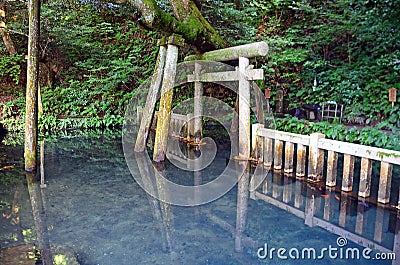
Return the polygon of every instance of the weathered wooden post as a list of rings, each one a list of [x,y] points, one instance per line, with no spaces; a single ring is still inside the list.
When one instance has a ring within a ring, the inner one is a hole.
[[[28,52],[27,75],[26,98],[25,138],[25,148],[24,152],[25,160],[25,170],[30,172],[36,170],[37,166],[37,131],[38,109],[38,98],[39,54],[40,23],[40,0],[28,0],[29,20]]]
[[[245,159],[250,158],[250,82],[251,81],[247,80],[246,73],[248,69],[249,65],[249,58],[239,56],[239,61],[239,119],[240,123],[239,124],[239,157]]]
[[[170,123],[170,118],[172,105],[173,89],[175,85],[175,80],[177,63],[178,55],[178,46],[183,46],[183,39],[178,35],[173,35],[168,38],[168,45],[166,55],[166,60],[162,83],[160,105],[159,113],[158,118],[154,148],[153,160],[157,162],[164,161],[165,159],[166,150],[168,135],[168,131]]]
[[[273,161],[274,166],[274,170],[278,171],[282,170],[282,166],[283,158],[282,160],[283,152],[283,141],[276,139],[275,140],[274,160],[274,163]]]
[[[296,178],[302,179],[305,175],[306,161],[306,146],[302,144],[297,144],[297,155],[296,174]]]
[[[293,173],[294,152],[294,144],[291,142],[286,142],[285,145],[285,158],[284,173],[289,175]]]
[[[384,204],[389,203],[390,199],[391,180],[392,178],[392,168],[393,168],[392,164],[385,162],[381,162],[380,178],[379,182],[378,197],[378,202]]]
[[[318,147],[318,143],[320,139],[325,138],[324,134],[318,133],[314,133],[310,135],[310,141],[309,160],[308,179],[312,181],[319,181],[322,179],[323,163],[324,161],[323,150],[319,149]]]
[[[337,152],[336,152],[329,150],[328,153],[327,170],[327,174],[326,185],[330,187],[332,187],[336,186],[337,172],[337,168],[338,156]]]
[[[264,166],[269,167],[271,167],[273,163],[274,155],[273,139],[269,138],[264,138],[264,149],[263,153],[264,161]]]
[[[372,160],[362,157],[361,162],[360,181],[358,196],[363,197],[365,198],[370,196],[370,189],[372,170]]]
[[[259,163],[263,163],[264,160],[263,155],[264,155],[263,148],[263,139],[262,137],[257,135],[257,131],[265,126],[262,125],[264,124],[253,124],[252,127],[252,150],[253,154],[252,155],[257,162]]]
[[[162,82],[167,50],[166,45],[166,38],[164,37],[158,41],[159,49],[158,55],[154,72],[152,78],[144,109],[140,115],[141,119],[139,121],[140,125],[135,145],[135,152],[143,152],[146,147],[146,140],[149,132],[157,98]],[[138,110],[138,119],[139,117],[139,108]]]
[[[201,66],[199,63],[195,63],[195,71],[194,73],[196,81],[194,83],[194,111],[193,116],[194,114],[194,142],[195,144],[199,144],[202,138],[202,122],[203,106],[202,102],[203,90],[203,83],[198,80],[200,80]]]
[[[348,192],[352,191],[353,180],[354,174],[354,156],[346,154],[344,154],[343,172],[342,187],[342,191]]]

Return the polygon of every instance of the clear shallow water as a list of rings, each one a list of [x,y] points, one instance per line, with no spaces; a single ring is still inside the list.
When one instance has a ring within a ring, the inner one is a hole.
[[[338,235],[319,227],[314,220],[314,226],[306,225],[304,218],[295,216],[293,208],[304,213],[310,204],[314,205],[314,216],[332,225],[327,229],[345,230],[348,236],[362,229],[362,238],[388,249],[393,249],[394,233],[399,226],[399,219],[394,211],[378,209],[373,205],[366,206],[353,199],[337,193],[307,187],[307,184],[277,175],[268,175],[267,180],[258,191],[263,197],[257,200],[241,196],[238,204],[237,186],[217,200],[202,206],[192,207],[179,207],[161,203],[147,194],[135,181],[128,170],[123,153],[120,137],[104,136],[100,137],[80,137],[56,139],[45,144],[45,174],[47,187],[41,190],[44,206],[41,214],[47,228],[45,234],[51,246],[64,246],[76,252],[79,262],[84,265],[107,264],[129,265],[134,264],[314,264],[315,260],[306,259],[296,260],[289,258],[285,260],[278,258],[276,249],[272,258],[260,259],[257,254],[265,254],[265,250],[257,251],[267,245],[269,251],[273,248],[285,248],[287,257],[290,249],[314,248],[318,251],[329,246],[338,248],[337,241]],[[1,207],[0,248],[35,241],[35,236],[25,231],[35,230],[22,164],[18,164],[21,151],[8,149],[6,160],[14,162],[16,168],[0,171],[3,184],[13,175],[16,183],[9,183],[0,190]],[[226,150],[220,150],[216,162],[203,172],[203,181],[208,181],[220,173],[229,154]],[[400,264],[396,262],[359,259],[330,258],[326,252],[323,264]],[[182,183],[193,183],[193,172],[186,173],[167,164],[167,176]],[[3,216],[11,213],[12,204],[17,200],[21,210],[14,214],[20,220],[13,224],[11,219]],[[341,249],[356,248],[361,252],[365,248],[348,240],[348,244]],[[283,203],[288,206],[278,208]],[[268,197],[269,203],[262,200]]]

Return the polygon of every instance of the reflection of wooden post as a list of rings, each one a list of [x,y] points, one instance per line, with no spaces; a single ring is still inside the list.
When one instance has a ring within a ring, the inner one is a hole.
[[[41,141],[40,154],[40,166],[41,182],[40,186],[41,188],[45,188],[47,185],[45,184],[44,161],[44,153],[45,147],[44,140]]]
[[[358,196],[363,197],[365,198],[370,196],[370,189],[372,170],[372,160],[366,158],[362,158],[361,161],[360,181],[359,188]]]
[[[342,190],[343,191],[348,192],[352,191],[353,180],[354,174],[354,156],[346,154],[344,154],[343,171]]]
[[[141,117],[138,121],[140,125],[135,145],[135,152],[143,152],[146,147],[146,141],[151,124],[152,118],[154,112],[158,94],[160,89],[165,65],[166,55],[167,50],[166,47],[166,41],[164,37],[163,39],[159,40],[159,52],[157,57],[155,69],[152,78],[145,105],[144,109],[139,118],[139,108],[138,111],[138,119]]]
[[[300,181],[296,181],[295,184],[295,199],[294,206],[297,208],[301,208],[303,204],[303,197],[301,193],[302,191],[302,187],[303,183]]]
[[[333,201],[334,203],[333,194],[330,192],[328,192],[327,195],[328,195],[325,199],[324,210],[323,219],[327,220],[328,222],[333,217],[334,207],[332,205]]]
[[[398,212],[397,215],[397,220],[394,238],[393,247],[393,252],[397,254],[396,255],[398,255],[399,252],[400,254],[400,212]],[[393,261],[392,265],[399,265],[399,261],[398,263],[399,258],[396,256],[396,261]]]
[[[362,203],[359,203],[357,206],[357,215],[356,220],[355,231],[356,233],[361,235],[363,234],[365,229],[367,226],[366,221],[367,215],[365,214],[366,208],[366,206]],[[359,200],[360,201],[365,203],[365,201]],[[365,223],[365,227],[364,225]]]
[[[247,69],[249,66],[249,59],[244,57],[239,57],[239,102],[239,121],[240,119],[239,126],[239,157],[247,160],[250,156],[250,81],[247,80],[246,75]]]
[[[340,201],[340,205],[339,222],[339,226],[344,227],[346,226],[346,223],[348,223],[348,215],[350,204],[350,199],[347,194],[342,192],[341,194]]]
[[[276,199],[279,199],[277,198],[281,197],[281,189],[279,183],[281,183],[282,177],[281,173],[279,172],[273,172],[272,174],[273,178],[273,182],[272,189],[273,187],[272,193],[272,197]]]
[[[194,140],[195,144],[199,144],[202,138],[202,117],[201,119],[203,112],[202,100],[203,92],[203,85],[200,81],[195,81],[194,94]],[[199,63],[195,63],[195,78],[196,80],[200,80],[201,65]]]
[[[283,198],[283,202],[288,203],[291,201],[292,195],[292,186],[291,179],[284,177],[284,181]]]
[[[170,198],[169,193],[170,191],[166,189],[166,173],[165,166],[164,162],[154,162],[153,164],[155,168],[156,180],[156,184],[160,203],[161,214],[162,214],[163,225],[166,237],[166,251],[173,251],[173,222],[174,224],[172,209],[169,203]]]
[[[311,195],[310,199],[308,196],[306,199],[305,216],[305,224],[311,227],[315,226],[314,225],[313,218],[314,218],[315,204],[315,200],[314,195]]]
[[[299,178],[303,178],[305,175],[306,155],[306,148],[304,145],[300,144],[298,144],[297,147],[297,158],[296,173],[296,177]]]
[[[380,243],[381,243],[383,238],[383,234],[384,218],[385,212],[384,208],[378,205],[377,209],[376,210],[376,216],[374,234],[374,240]]]
[[[163,161],[165,159],[167,139],[168,139],[168,131],[170,122],[170,118],[172,105],[173,89],[175,85],[176,67],[177,67],[178,51],[177,43],[175,37],[176,36],[171,36],[168,41],[168,45],[166,55],[166,59],[161,91],[160,107],[158,115],[158,118],[154,148],[153,160],[157,162]]]
[[[392,165],[386,162],[381,162],[380,179],[379,183],[378,196],[378,202],[384,204],[389,203],[390,199],[391,180],[392,176]]]
[[[36,230],[36,234],[37,240],[41,253],[41,257],[46,265],[49,264],[53,264],[52,259],[52,255],[50,249],[50,245],[49,240],[47,234],[47,229],[46,220],[44,214],[43,202],[39,188],[36,182],[36,175],[33,173],[26,173],[26,177],[28,188],[29,195],[32,208],[32,212]]]
[[[285,164],[284,173],[289,174],[293,173],[293,169],[294,153],[294,144],[290,142],[286,142],[285,147]]]
[[[319,139],[324,138],[325,138],[324,134],[318,133],[314,133],[310,135],[310,137],[309,166],[308,175],[309,180],[316,181],[320,181],[322,178],[323,165],[324,159],[324,155],[323,150],[319,149],[318,146]]]
[[[328,153],[327,172],[326,186],[332,187],[336,186],[337,170],[338,155],[336,152],[332,151],[329,150]]]
[[[242,239],[246,224],[247,210],[249,194],[249,166],[247,161],[239,161],[235,163],[237,163],[240,168],[239,172],[243,172],[243,175],[239,176],[238,183],[237,211],[236,223],[235,242],[235,252],[239,252],[243,251]],[[244,171],[243,168],[247,168]]]

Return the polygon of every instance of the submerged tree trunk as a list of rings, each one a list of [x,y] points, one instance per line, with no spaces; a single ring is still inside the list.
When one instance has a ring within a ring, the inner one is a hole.
[[[113,2],[120,4],[128,4],[137,9],[141,15],[142,21],[146,27],[155,30],[169,34],[176,33],[183,36],[187,43],[194,45],[198,50],[202,52],[214,49],[224,48],[227,44],[218,33],[207,21],[202,15],[198,8],[193,0],[170,0],[171,5],[173,10],[174,16],[166,12],[158,6],[155,0],[110,0]]]
[[[38,115],[37,111],[38,105],[38,86],[39,64],[39,49],[40,21],[39,15],[40,13],[40,0],[28,0],[29,20],[29,27],[28,50],[27,80],[26,95],[26,109],[25,132],[25,167],[26,171],[32,171],[36,170],[37,162],[37,123]]]

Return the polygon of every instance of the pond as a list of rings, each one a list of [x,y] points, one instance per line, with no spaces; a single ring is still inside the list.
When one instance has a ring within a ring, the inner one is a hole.
[[[0,249],[29,243],[42,244],[53,249],[62,248],[74,253],[81,265],[182,264],[314,264],[316,259],[326,264],[400,264],[400,216],[392,207],[379,207],[372,203],[360,201],[355,197],[279,174],[268,173],[261,186],[257,190],[249,192],[249,178],[244,178],[224,195],[201,206],[175,206],[158,200],[147,193],[132,175],[125,160],[120,134],[93,135],[89,134],[54,138],[44,141],[44,169],[45,185],[40,186],[40,171],[32,183],[23,170],[23,147],[1,147],[0,196]],[[218,152],[215,159],[207,168],[195,173],[181,169],[166,161],[164,173],[168,179],[184,185],[202,184],[211,181],[223,171],[229,161],[230,153],[229,142],[218,143]],[[398,260],[391,260],[392,252],[398,256]],[[377,260],[378,256],[389,260]],[[163,190],[156,184],[153,188]]]

